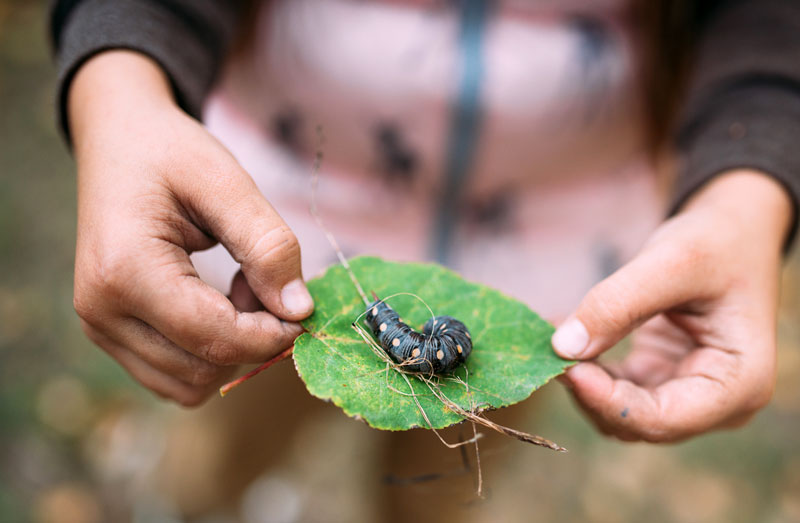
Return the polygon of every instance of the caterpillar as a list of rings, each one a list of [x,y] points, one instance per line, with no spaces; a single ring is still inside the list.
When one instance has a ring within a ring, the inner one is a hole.
[[[472,350],[471,336],[466,326],[458,320],[449,316],[439,316],[429,319],[425,324],[421,333],[413,329],[402,321],[397,313],[381,299],[377,299],[367,306],[365,319],[384,351],[397,363],[402,364],[404,370],[429,374],[448,374],[466,361]]]

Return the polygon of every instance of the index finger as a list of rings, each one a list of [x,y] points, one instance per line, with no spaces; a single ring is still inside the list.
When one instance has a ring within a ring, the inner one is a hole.
[[[262,194],[249,174],[231,158],[215,168],[193,164],[185,173],[174,180],[175,190],[184,205],[192,209],[193,219],[222,244],[239,264],[250,288],[268,311],[286,320],[298,321],[307,317],[313,310],[313,301],[306,288],[302,277],[300,243],[283,219]]]
[[[137,281],[133,283],[128,299],[128,312],[146,322],[181,348],[203,359],[218,365],[264,362],[291,345],[296,337],[303,333],[303,328],[297,323],[283,321],[266,311],[244,312],[238,311],[226,297],[200,279],[189,262],[188,255],[183,254],[186,259],[172,265],[179,270],[162,269],[141,273]]]
[[[701,359],[714,359],[713,364],[707,365],[708,372],[682,375],[653,388],[641,387],[626,379],[614,379],[600,366],[594,363],[581,363],[568,370],[566,378],[578,403],[604,431],[628,439],[637,438],[652,442],[676,441],[723,426],[735,419],[752,412],[760,406],[750,401],[742,379],[737,379],[736,362],[719,360],[727,358],[716,353],[715,349],[700,349],[691,356]]]

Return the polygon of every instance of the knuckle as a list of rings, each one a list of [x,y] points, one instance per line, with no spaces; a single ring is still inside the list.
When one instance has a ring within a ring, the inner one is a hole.
[[[688,270],[695,271],[702,271],[707,270],[712,262],[713,252],[715,251],[714,240],[707,238],[691,238],[672,245],[661,247],[666,250],[661,254],[663,273],[668,277],[676,276],[682,274],[686,274]]]
[[[775,383],[774,377],[771,379],[761,379],[756,381],[756,382],[750,389],[747,400],[747,410],[753,413],[765,407],[771,400],[774,393]]]
[[[84,266],[77,270],[75,276],[75,296],[74,305],[80,315],[82,311],[88,313],[98,304],[108,300],[120,297],[130,285],[132,280],[131,257],[118,250],[111,250],[98,256],[90,266]]]
[[[242,263],[252,268],[281,266],[297,262],[300,257],[300,244],[296,237],[289,227],[284,224],[270,230],[253,243]]]
[[[752,361],[745,374],[741,376],[738,381],[740,413],[747,414],[753,414],[766,406],[771,401],[775,388],[777,375],[774,360]],[[766,346],[758,353],[770,353]],[[774,345],[771,351],[774,354]]]
[[[76,286],[73,297],[73,307],[79,317],[83,320],[81,324],[84,331],[91,338],[89,334],[89,323],[94,323],[99,319],[100,313],[100,308],[93,296],[82,289]]]
[[[240,352],[235,344],[228,340],[220,338],[216,338],[202,346],[200,352],[205,360],[213,365],[222,366],[232,365],[238,363]]]
[[[654,422],[640,427],[638,432],[642,440],[651,443],[661,443],[673,441],[676,439],[676,435],[660,422]]]
[[[693,239],[674,246],[667,259],[680,268],[687,266],[693,266],[705,260],[707,256],[708,246],[706,243]]]
[[[99,289],[112,296],[119,296],[129,286],[131,281],[130,258],[116,251],[103,257],[99,263],[96,285]]]
[[[590,290],[587,296],[587,313],[590,317],[590,321],[605,332],[616,332],[627,328],[637,320],[634,313],[629,307],[626,298],[628,291],[615,280],[611,279],[600,283]]]
[[[197,362],[193,367],[189,379],[189,384],[193,386],[204,387],[208,386],[217,381],[221,374],[222,370],[219,366],[206,362]]]
[[[208,294],[201,294],[196,297],[198,301],[193,308],[174,312],[175,324],[181,325],[180,331],[181,345],[200,358],[210,367],[198,371],[202,373],[209,373],[218,367],[234,363],[240,352],[234,341],[236,330],[236,312],[231,303],[225,297]]]
[[[73,293],[73,307],[79,317],[89,323],[97,323],[102,315],[102,311],[106,309],[104,306],[104,295],[101,283],[93,271],[76,271]]]
[[[760,410],[768,405],[772,398],[774,393],[774,387],[771,383],[769,386],[763,386],[757,390],[754,395],[753,402],[754,410]]]
[[[194,293],[192,301],[175,307],[167,316],[173,325],[179,326],[178,331],[182,339],[185,339],[188,347],[197,347],[201,349],[209,344],[208,340],[226,336],[235,326],[235,317],[236,311],[230,301],[220,294],[209,292]]]
[[[236,313],[235,309],[229,300],[220,295],[207,293],[204,297],[207,300],[203,307],[204,315],[210,326],[220,330],[226,330],[234,326]]]

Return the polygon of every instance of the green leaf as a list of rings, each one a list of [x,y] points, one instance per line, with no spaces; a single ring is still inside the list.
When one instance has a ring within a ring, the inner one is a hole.
[[[466,410],[504,407],[523,400],[571,364],[554,354],[549,343],[554,328],[523,304],[488,287],[465,281],[454,272],[434,264],[406,264],[389,262],[370,257],[360,257],[350,261],[353,272],[367,293],[373,291],[384,300],[395,293],[414,293],[426,303],[406,294],[386,300],[407,324],[418,330],[431,315],[425,303],[438,315],[451,315],[465,323],[472,336],[473,350],[466,364],[452,374],[468,383],[469,391],[463,384],[444,378],[440,379],[441,391],[451,400]],[[397,370],[389,368],[351,326],[357,320],[369,332],[363,321],[365,306],[344,268],[336,264],[323,275],[307,283],[316,305],[315,313],[302,323],[308,331],[295,341],[294,358],[297,370],[311,394],[340,406],[348,415],[364,419],[372,427],[391,430],[403,430],[415,427],[429,427],[410,393],[409,384]],[[420,403],[434,428],[442,428],[461,421],[461,417],[447,408],[419,378],[408,376]]]

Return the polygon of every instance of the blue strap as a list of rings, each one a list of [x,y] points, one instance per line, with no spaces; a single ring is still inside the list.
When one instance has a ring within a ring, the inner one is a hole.
[[[492,0],[459,0],[460,20],[459,51],[461,67],[458,96],[452,110],[450,129],[447,146],[443,192],[441,194],[433,237],[433,257],[441,263],[447,263],[463,185],[473,161],[481,124],[480,94],[484,73],[483,41],[490,7]]]

